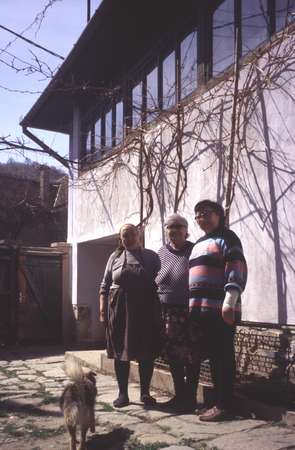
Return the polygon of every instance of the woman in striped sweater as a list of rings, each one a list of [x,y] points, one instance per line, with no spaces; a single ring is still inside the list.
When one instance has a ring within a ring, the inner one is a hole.
[[[190,316],[192,325],[199,332],[201,331],[209,357],[215,397],[214,406],[199,417],[201,421],[216,421],[223,420],[229,417],[235,376],[235,363],[234,342],[235,324],[240,316],[240,294],[245,288],[247,277],[247,268],[240,240],[234,232],[225,227],[225,220],[224,211],[221,205],[209,200],[203,200],[195,205],[195,217],[198,225],[204,232],[204,236],[197,241],[191,252],[189,264]]]

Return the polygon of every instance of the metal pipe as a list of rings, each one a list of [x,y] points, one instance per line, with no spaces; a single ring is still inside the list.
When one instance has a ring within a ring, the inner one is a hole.
[[[44,153],[52,157],[58,161],[69,170],[71,170],[70,163],[66,159],[61,156],[55,151],[52,149],[46,144],[36,136],[24,126],[22,128],[23,133],[28,137],[40,147],[41,147],[42,151],[37,149],[35,150]]]
[[[91,17],[91,0],[87,0],[87,22],[89,22]]]

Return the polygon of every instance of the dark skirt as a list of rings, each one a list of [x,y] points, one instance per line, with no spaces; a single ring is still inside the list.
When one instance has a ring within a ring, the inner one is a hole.
[[[164,349],[162,353],[164,358],[173,363],[186,365],[187,364],[199,365],[202,361],[208,357],[209,350],[208,347],[208,329],[201,325],[200,320],[196,320],[191,314],[188,307],[179,305],[172,305],[162,304],[162,318],[165,332],[164,335]]]
[[[144,290],[139,294],[137,290],[131,290],[127,292],[121,287],[110,290],[108,306],[107,341],[107,353],[109,358],[113,358],[124,361],[137,360],[137,361],[154,360],[159,354],[161,350],[161,322],[160,307],[158,299],[154,292],[148,290]]]
[[[164,325],[165,335],[163,357],[169,361],[179,364],[192,364],[193,360],[193,352],[192,354],[193,347],[189,325],[189,312],[188,307],[179,305],[172,305],[162,304],[162,316]]]

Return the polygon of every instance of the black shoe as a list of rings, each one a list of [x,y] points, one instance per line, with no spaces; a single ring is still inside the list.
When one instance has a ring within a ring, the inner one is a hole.
[[[150,395],[148,394],[141,394],[140,399],[141,403],[142,401],[144,405],[144,407],[152,407],[156,405],[157,403],[156,399]]]
[[[197,407],[197,405],[196,401],[190,400],[186,400],[182,402],[180,412],[182,412],[184,414],[194,414]]]
[[[159,404],[160,407],[164,409],[175,410],[179,407],[180,403],[179,399],[175,396],[169,400],[165,402]]]
[[[159,404],[159,407],[164,410],[172,411],[179,414],[185,414],[192,413],[195,411],[196,407],[196,403],[186,401],[185,399],[179,399],[178,397],[174,396],[169,400],[163,403]]]
[[[116,398],[113,402],[113,406],[117,408],[119,408],[124,407],[129,405],[129,400],[128,396],[124,394],[120,394],[117,399]]]

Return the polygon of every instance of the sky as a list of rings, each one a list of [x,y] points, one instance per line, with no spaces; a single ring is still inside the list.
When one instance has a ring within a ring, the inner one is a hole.
[[[22,136],[21,128],[18,123],[29,111],[49,82],[52,71],[57,69],[63,61],[29,44],[0,28],[0,136],[8,136],[13,139]],[[87,0],[0,0],[0,25],[10,29],[62,56],[66,57],[79,37],[87,23]],[[32,130],[37,136],[42,138],[46,143],[64,156],[68,154],[68,137],[59,133],[52,133]],[[31,160],[58,166],[57,162],[52,159],[31,152],[24,155]],[[10,157],[16,160],[24,160],[24,158],[11,151],[0,151],[0,162],[4,162]],[[42,62],[42,72],[46,72],[46,75],[37,72],[31,73],[24,69],[29,66],[38,67],[35,56]],[[91,14],[92,16],[102,0],[91,0]],[[41,12],[49,5],[42,21]],[[17,70],[9,67],[12,63]],[[27,142],[32,146],[32,142]]]

